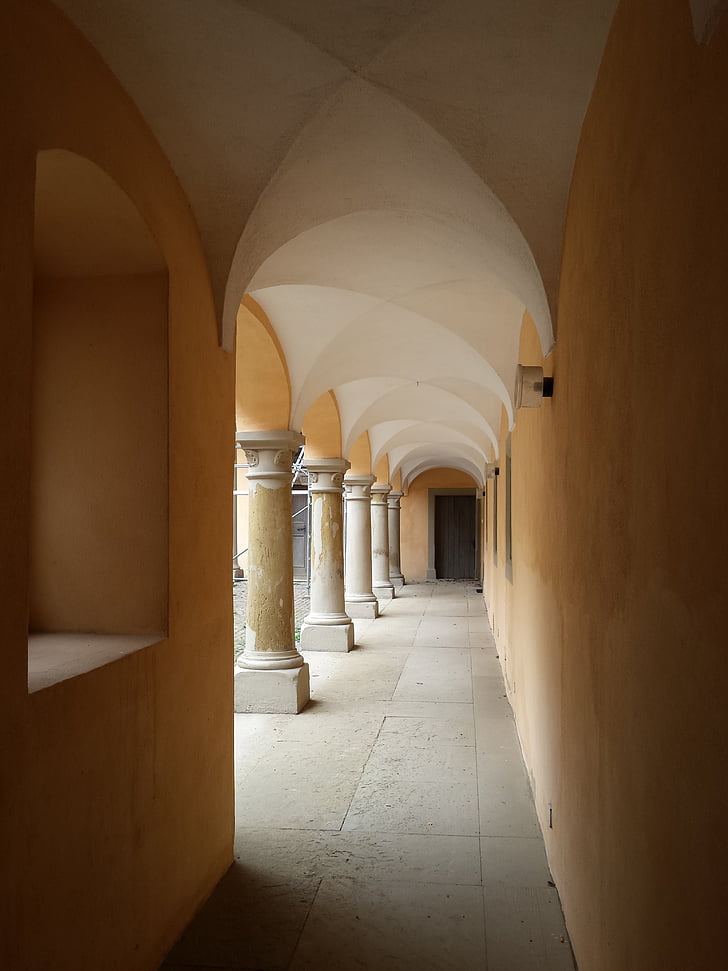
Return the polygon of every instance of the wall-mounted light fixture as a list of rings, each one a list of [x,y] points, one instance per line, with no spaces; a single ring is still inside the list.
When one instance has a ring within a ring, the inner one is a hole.
[[[517,369],[515,395],[515,403],[516,409],[523,407],[531,408],[540,407],[543,397],[553,397],[553,377],[544,377],[542,366],[526,366],[518,364]]]

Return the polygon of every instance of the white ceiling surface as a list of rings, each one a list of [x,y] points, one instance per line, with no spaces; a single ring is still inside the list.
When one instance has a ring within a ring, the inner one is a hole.
[[[616,0],[299,0],[55,0],[100,51],[142,111],[180,178],[193,207],[210,264],[224,346],[231,348],[238,305],[246,290],[265,308],[286,354],[293,392],[292,428],[300,428],[308,406],[332,386],[340,406],[345,450],[367,429],[375,457],[389,451],[391,470],[410,478],[414,470],[446,465],[469,471],[481,482],[485,462],[496,457],[501,404],[513,425],[513,393],[523,309],[534,318],[544,352],[551,350],[564,218],[575,151]]]

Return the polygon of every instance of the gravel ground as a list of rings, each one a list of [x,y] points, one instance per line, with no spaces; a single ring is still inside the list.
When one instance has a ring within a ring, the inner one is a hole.
[[[247,580],[238,580],[233,582],[234,648],[234,657],[237,661],[245,646],[245,617],[247,594]],[[294,581],[294,588],[296,642],[299,640],[300,627],[303,619],[309,611],[310,599],[308,588],[306,582]]]

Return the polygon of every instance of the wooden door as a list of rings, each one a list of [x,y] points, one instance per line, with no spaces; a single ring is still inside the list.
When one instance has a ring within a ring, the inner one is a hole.
[[[435,571],[438,579],[475,579],[476,517],[475,495],[435,495]]]

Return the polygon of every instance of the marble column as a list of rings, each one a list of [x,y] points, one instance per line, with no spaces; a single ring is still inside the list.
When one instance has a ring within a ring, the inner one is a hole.
[[[311,530],[310,551],[311,558],[310,611],[304,620],[301,632],[301,650],[307,650],[348,652],[354,645],[354,625],[345,610],[344,583],[343,507],[343,475],[351,464],[340,457],[304,460],[307,471],[311,506],[310,526]]]
[[[354,618],[376,618],[378,614],[378,603],[372,589],[371,487],[375,479],[375,475],[347,475],[344,479],[346,506],[346,556],[345,579],[345,608],[348,615]]]
[[[400,503],[403,493],[394,491],[390,493],[387,500],[388,506],[389,552],[389,576],[395,588],[404,585],[405,580],[401,571],[400,552]]]
[[[372,552],[372,589],[378,599],[392,599],[394,595],[394,587],[389,575],[390,567],[389,550],[388,509],[388,497],[392,487],[388,484],[372,485],[371,494]]]
[[[244,448],[249,468],[247,473],[249,496],[248,580],[246,616],[246,646],[235,673],[235,712],[299,713],[310,699],[309,670],[295,644],[291,508],[292,459],[304,440],[301,434],[285,430],[238,432],[236,439]]]

